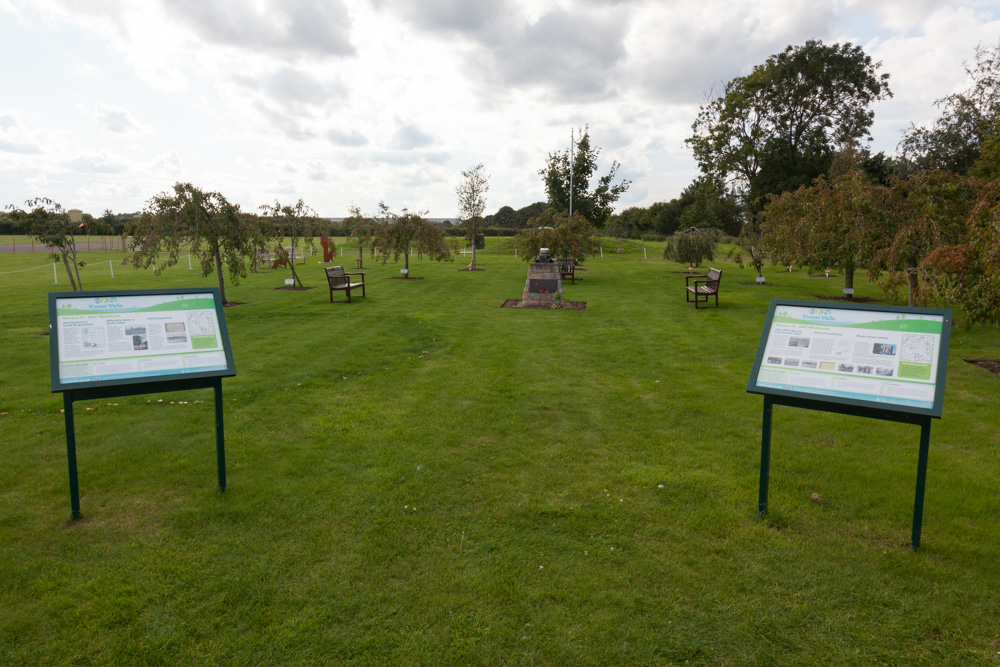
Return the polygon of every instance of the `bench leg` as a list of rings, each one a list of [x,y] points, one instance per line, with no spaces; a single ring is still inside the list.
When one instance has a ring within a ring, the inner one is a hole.
[[[351,295],[351,289],[349,285],[348,286],[345,291],[346,291],[347,297],[347,302],[350,303],[352,302]]]

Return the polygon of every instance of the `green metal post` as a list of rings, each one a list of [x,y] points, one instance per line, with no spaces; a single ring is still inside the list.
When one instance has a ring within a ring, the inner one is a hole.
[[[761,453],[759,492],[758,512],[761,517],[765,516],[767,512],[767,501],[769,477],[769,468],[771,437],[771,430],[773,403],[770,396],[764,395]]]
[[[67,442],[67,451],[71,501],[71,515],[73,520],[79,520],[81,516],[79,499],[74,420],[73,411],[73,391],[67,391],[63,393],[64,399],[64,411]]]
[[[215,407],[215,415],[217,450],[218,476],[219,491],[224,492],[226,488],[225,455],[224,442],[223,407],[222,389],[221,378],[216,378],[214,385]]]
[[[922,525],[922,518],[925,492],[926,474],[929,447],[931,419],[927,416],[921,424],[921,433],[915,498],[911,542],[912,548],[915,552],[919,550]]]

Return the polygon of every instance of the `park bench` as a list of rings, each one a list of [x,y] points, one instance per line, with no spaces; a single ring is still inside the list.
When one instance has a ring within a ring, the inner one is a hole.
[[[361,286],[363,298],[365,295],[364,272],[346,273],[342,265],[330,267],[325,269],[330,291],[330,302],[333,303],[333,294],[335,290],[345,291],[347,296],[347,302],[351,303],[351,290]],[[361,282],[351,282],[351,276],[361,275]]]
[[[577,267],[575,258],[556,258],[559,265],[560,278],[564,279],[568,277],[571,279],[571,284],[575,284],[575,272]]]
[[[694,301],[696,309],[700,307],[699,304],[702,296],[704,300],[707,305],[710,296],[715,296],[715,306],[718,307],[718,295],[719,285],[721,278],[721,270],[711,267],[706,275],[689,275],[685,277],[686,281],[686,298],[687,302],[691,302],[691,296],[694,295]],[[694,278],[693,285],[690,283]]]

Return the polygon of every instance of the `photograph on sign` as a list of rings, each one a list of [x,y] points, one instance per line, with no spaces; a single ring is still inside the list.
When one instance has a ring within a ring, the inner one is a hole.
[[[815,304],[775,303],[764,331],[758,363],[748,389],[752,391],[776,390],[808,395],[820,399],[837,399],[924,410],[933,410],[938,394],[939,366],[942,362],[942,343],[947,344],[946,326],[951,327],[945,312],[926,309],[843,307],[819,307]]]
[[[55,295],[53,333],[56,350],[53,384],[65,387],[136,378],[158,379],[167,376],[232,371],[227,355],[224,325],[220,325],[215,294],[207,290],[203,292],[185,292],[100,295]]]

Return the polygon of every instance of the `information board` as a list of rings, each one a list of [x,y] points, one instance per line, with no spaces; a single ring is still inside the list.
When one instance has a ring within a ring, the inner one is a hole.
[[[52,391],[56,392],[91,387],[156,382],[161,380],[236,375],[218,288],[189,288],[188,289],[49,293],[49,317]]]
[[[833,306],[826,302],[789,301],[777,299],[771,301],[748,386],[747,392],[794,397],[865,407],[874,407],[940,418],[952,316],[951,310],[854,304]]]

